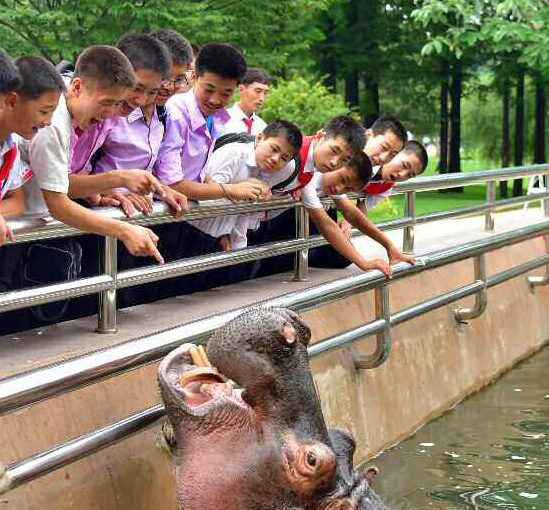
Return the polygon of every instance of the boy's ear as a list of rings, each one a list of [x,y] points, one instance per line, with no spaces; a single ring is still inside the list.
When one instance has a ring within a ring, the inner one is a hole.
[[[82,92],[83,88],[83,83],[82,78],[79,77],[72,79],[69,85],[69,89],[71,93],[75,95],[77,97],[79,97]]]
[[[239,84],[238,87],[238,91],[239,95],[242,95],[242,91],[244,90],[244,86],[243,84]]]
[[[325,136],[325,132],[321,130],[320,130],[314,135],[314,139],[317,141],[318,141],[322,140]]]
[[[2,107],[3,105],[14,108],[17,104],[20,99],[18,93],[14,91],[9,93],[4,96],[0,96],[2,99]]]
[[[256,137],[254,147],[257,147],[260,142],[265,138],[263,133],[261,132],[256,135]]]
[[[373,132],[371,128],[369,128],[365,130],[366,140],[367,141],[373,136]]]

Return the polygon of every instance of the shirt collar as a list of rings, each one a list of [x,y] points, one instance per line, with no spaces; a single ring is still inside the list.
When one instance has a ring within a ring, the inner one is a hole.
[[[314,172],[316,169],[314,165],[314,152],[317,142],[316,140],[312,140],[308,152],[304,168],[305,173],[306,172]]]
[[[249,117],[244,113],[238,104],[239,103],[235,103],[234,108],[241,120],[250,119],[255,120],[256,116],[255,112],[254,111],[250,117]]]
[[[197,102],[195,94],[193,88],[192,92],[185,99],[187,103],[190,118],[192,131],[196,131],[200,127],[205,125],[206,121],[204,116],[200,110]],[[222,108],[213,115],[214,120],[217,120],[224,124],[230,119],[230,116],[225,108]]]
[[[251,143],[246,144],[246,165],[252,168],[258,168],[258,167],[255,150],[255,143],[253,142],[249,142]]]
[[[141,109],[139,107],[135,109],[127,116],[127,123],[131,123],[137,120],[144,118],[144,115]]]
[[[0,148],[0,156],[2,156],[7,152],[15,145],[15,141],[13,138],[12,134],[10,132],[7,137],[3,144]]]

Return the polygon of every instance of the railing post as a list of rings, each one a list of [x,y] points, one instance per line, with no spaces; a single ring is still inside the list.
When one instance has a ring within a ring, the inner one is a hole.
[[[496,195],[496,189],[497,181],[493,180],[487,182],[486,189],[486,200],[487,204],[491,206],[489,210],[486,211],[485,216],[485,231],[489,232],[494,231],[494,215]]]
[[[545,275],[541,276],[532,276],[526,277],[530,285],[531,289],[535,288],[537,286],[543,286],[549,283],[549,264],[547,264],[546,267]],[[549,234],[545,234],[544,236],[546,254],[549,254]],[[545,198],[544,201],[545,203]]]
[[[475,303],[473,307],[466,307],[455,309],[454,313],[456,320],[460,323],[466,323],[467,320],[478,318],[485,310],[487,305],[486,276],[485,261],[484,254],[474,257],[474,266],[475,280],[483,282],[483,286],[481,290],[475,294]]]
[[[382,365],[389,355],[391,346],[390,323],[390,318],[389,291],[387,285],[375,289],[375,301],[376,319],[384,321],[384,331],[376,335],[376,348],[373,354],[367,355],[353,354],[355,369],[372,369]]]
[[[416,191],[410,191],[406,192],[405,201],[405,217],[410,218],[414,220],[414,224],[411,225],[404,228],[403,239],[403,252],[408,253],[412,253],[414,250],[414,235],[415,213],[415,199]]]
[[[116,285],[115,288],[99,293],[98,326],[96,331],[99,333],[115,333],[117,329],[116,302]],[[117,239],[113,237],[105,237],[103,260],[104,273],[112,277],[116,280],[117,274]]]
[[[549,217],[549,198],[546,198],[542,200],[542,209],[544,217]],[[548,173],[540,175],[540,179],[542,179],[542,184],[546,192],[547,191],[549,190],[549,173]]]
[[[308,276],[308,247],[295,253],[294,264],[294,272],[293,281],[305,281]],[[308,239],[309,235],[309,217],[307,209],[302,205],[300,204],[296,206],[296,229],[298,238]]]

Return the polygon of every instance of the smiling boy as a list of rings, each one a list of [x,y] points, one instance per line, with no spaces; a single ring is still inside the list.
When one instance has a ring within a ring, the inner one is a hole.
[[[84,131],[103,120],[115,116],[121,103],[125,99],[129,89],[135,86],[135,75],[128,59],[116,48],[109,46],[93,46],[82,52],[76,63],[74,74],[53,115],[51,125],[41,129],[26,148],[29,164],[35,176],[34,203],[41,202],[41,210],[48,209],[55,219],[86,232],[115,237],[123,242],[132,254],[143,256],[154,256],[161,264],[163,260],[156,247],[158,237],[151,231],[143,227],[122,222],[102,216],[81,206],[69,198],[69,177],[71,157],[77,141]],[[95,191],[88,191],[84,196],[92,195]]]
[[[41,57],[20,57],[14,64],[7,55],[0,47],[0,182],[1,190],[0,213],[0,246],[6,239],[15,240],[4,218],[23,214],[25,207],[22,185],[32,177],[32,173],[23,162],[14,135],[15,134],[26,140],[31,140],[40,129],[50,124],[52,115],[65,88],[62,80],[55,68]]]

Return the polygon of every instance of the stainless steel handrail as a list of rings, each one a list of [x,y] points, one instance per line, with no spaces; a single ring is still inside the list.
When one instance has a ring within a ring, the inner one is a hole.
[[[162,266],[151,266],[119,273],[116,267],[116,242],[112,239],[105,240],[104,265],[106,274],[98,277],[102,285],[95,285],[91,279],[79,279],[68,283],[28,289],[0,294],[0,312],[100,292],[100,307],[98,313],[98,333],[116,333],[116,289],[191,273],[259,259],[285,253],[296,253],[294,279],[306,279],[308,264],[308,249],[327,243],[317,236],[309,237],[306,227],[308,217],[301,203],[288,198],[276,198],[269,202],[248,204],[236,204],[223,200],[214,200],[191,204],[191,211],[185,215],[185,220],[209,218],[224,214],[234,214],[296,207],[296,219],[299,238],[281,243],[275,243],[258,247],[176,261]],[[411,253],[414,248],[414,225],[481,212],[486,212],[486,230],[493,230],[493,210],[542,199],[544,215],[549,218],[549,192],[495,201],[495,184],[497,180],[549,173],[549,165],[534,165],[536,166],[453,174],[447,174],[416,178],[404,183],[397,183],[394,189],[395,193],[406,193],[406,217],[379,224],[381,230],[404,229],[403,250]],[[474,184],[488,182],[486,203],[457,209],[415,216],[415,192]],[[21,217],[8,221],[16,236],[16,243],[42,239],[50,239],[83,233],[50,218],[34,215]],[[164,203],[155,203],[151,217],[140,214],[128,220],[119,208],[98,208],[97,212],[108,217],[142,225],[151,225],[174,221]],[[353,197],[364,197],[361,193],[349,195]],[[331,203],[332,199],[324,198],[323,203]]]
[[[182,342],[204,342],[216,330],[238,314],[239,310],[233,310],[181,325],[158,333],[119,344],[113,347],[0,380],[0,415],[104,379],[160,359]],[[264,301],[258,305],[270,307],[285,307],[300,312],[378,287],[391,281],[410,276],[426,270],[480,255],[488,251],[543,235],[549,232],[549,219],[540,223],[433,253],[419,258],[419,264],[411,266],[402,262],[394,266],[392,280],[388,280],[379,270],[369,271]]]
[[[378,334],[374,356],[356,357],[357,368],[375,368],[384,362],[390,349],[390,328],[463,298],[547,264],[549,260],[549,254],[486,278],[481,262],[477,262],[476,277],[483,279],[392,314],[389,313],[387,287],[390,282],[377,271],[368,272],[260,303],[263,306],[286,306],[298,311],[315,307],[372,288],[379,292],[378,318],[371,322],[316,343],[308,348],[309,356],[314,357],[344,347],[373,334]],[[42,369],[0,381],[1,408],[2,412],[12,411],[20,407],[96,381],[152,361],[183,342],[203,340],[216,329],[243,311],[236,310],[214,316],[138,340]],[[155,424],[165,413],[164,407],[160,404],[113,424],[7,466],[0,465],[0,495],[21,485],[118,442]],[[540,224],[428,254],[421,258],[419,267],[399,263],[395,268],[395,278],[402,278],[437,267],[473,257],[480,257],[485,252],[542,235],[547,236],[549,231],[549,220]],[[20,382],[39,382],[27,379],[37,375],[43,375],[42,386],[46,392],[26,395],[26,402],[18,395],[9,393]],[[61,391],[55,381],[46,379],[54,370],[59,378],[67,370],[72,373],[72,386],[66,385]],[[151,350],[138,356],[139,347],[130,357],[126,351],[124,359],[113,359],[112,353],[120,354],[145,341]],[[85,365],[84,372],[75,378],[74,370],[81,364]],[[169,335],[172,340],[168,343],[160,335]],[[103,366],[98,365],[98,356],[103,356]]]

